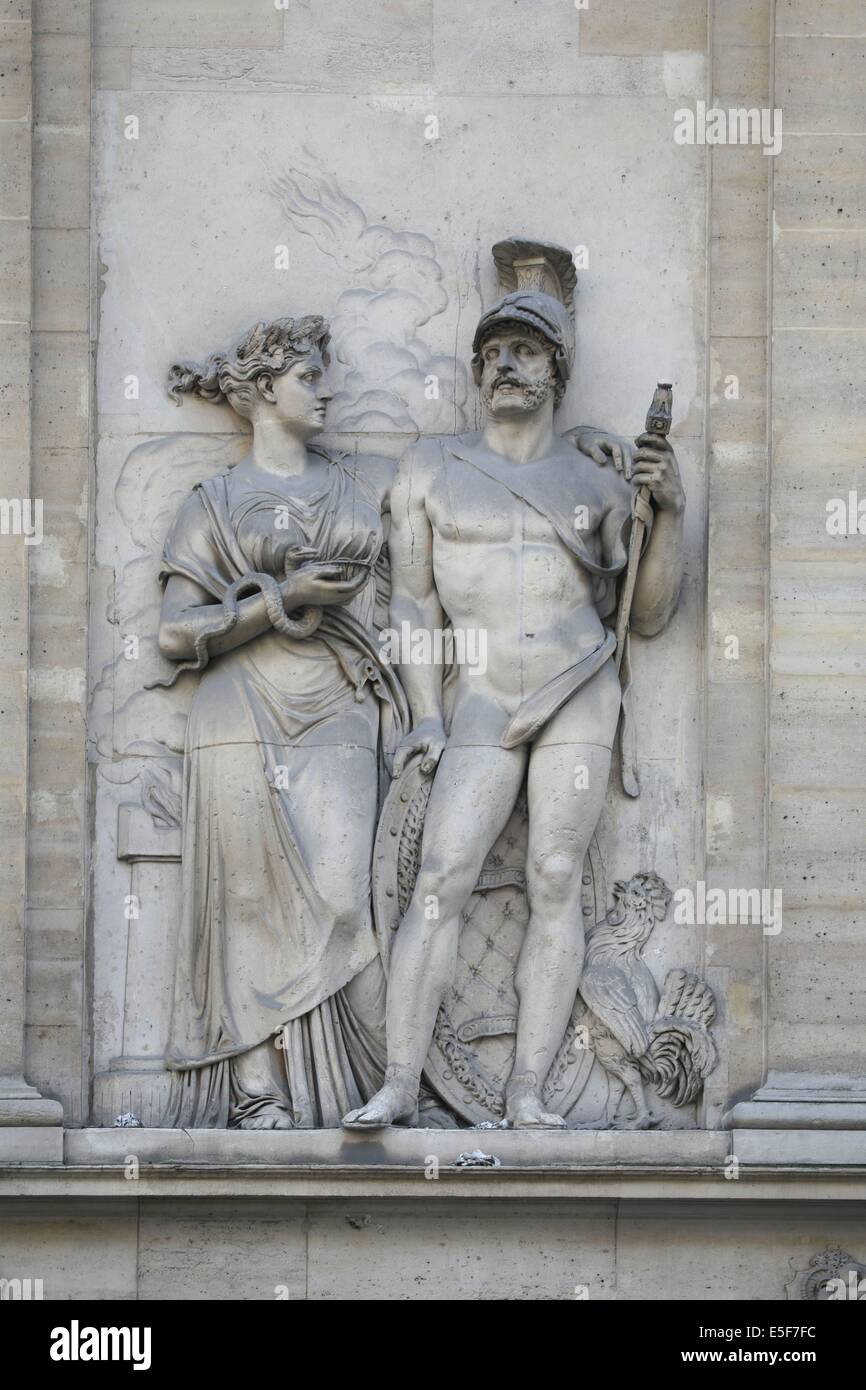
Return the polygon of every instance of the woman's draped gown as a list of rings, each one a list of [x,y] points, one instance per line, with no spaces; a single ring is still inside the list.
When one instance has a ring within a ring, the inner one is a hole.
[[[298,1127],[332,1127],[377,1090],[384,1072],[384,983],[370,909],[370,870],[380,774],[380,733],[396,737],[408,715],[399,685],[378,660],[374,629],[375,563],[384,542],[379,499],[347,460],[334,458],[321,491],[303,500],[291,496],[291,479],[281,491],[268,491],[243,466],[197,487],[181,508],[164,548],[162,575],[180,574],[204,588],[219,605],[231,585],[246,576],[272,575],[278,581],[297,564],[311,560],[369,566],[372,578],[347,607],[324,608],[319,628],[308,638],[289,637],[273,628],[206,665],[192,701],[185,748],[182,896],[167,1066],[178,1073],[164,1124],[187,1127],[235,1125],[278,1100]]]

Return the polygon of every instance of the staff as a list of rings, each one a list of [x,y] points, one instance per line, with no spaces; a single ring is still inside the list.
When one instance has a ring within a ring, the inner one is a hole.
[[[651,505],[649,488],[645,485],[637,489],[634,501],[634,517],[630,536],[628,558],[625,581],[617,619],[615,665],[618,673],[621,666],[637,575],[646,527],[645,517]],[[658,383],[646,420],[645,431],[664,442],[670,432],[672,420],[672,385],[668,383]]]

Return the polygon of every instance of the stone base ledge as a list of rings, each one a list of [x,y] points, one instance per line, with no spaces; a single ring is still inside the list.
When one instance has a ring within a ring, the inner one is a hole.
[[[62,1166],[64,1158],[64,1130],[58,1126],[35,1125],[29,1126],[18,1123],[0,1128],[0,1169],[8,1165],[53,1165]]]
[[[257,1131],[124,1128],[66,1130],[64,1156],[66,1165],[122,1164],[128,1155],[136,1155],[141,1163],[229,1167],[259,1165],[292,1167],[389,1168],[417,1170],[433,1159],[441,1166],[453,1166],[460,1155],[478,1150],[499,1160],[499,1168],[513,1170],[552,1170],[588,1166],[595,1168],[640,1167],[721,1167],[729,1150],[729,1135],[722,1131],[679,1130],[640,1132],[477,1129],[412,1129],[396,1126],[369,1134],[337,1130]]]
[[[731,1132],[731,1149],[741,1164],[769,1167],[779,1165],[808,1168],[817,1166],[830,1167],[861,1168],[866,1176],[866,1129],[816,1128],[797,1129],[776,1127],[764,1129],[751,1128],[735,1129]]]
[[[779,1130],[852,1131],[866,1130],[866,1086],[861,1078],[845,1076],[817,1076],[800,1073],[771,1071],[764,1083],[749,1100],[738,1103],[723,1117],[722,1124],[732,1129]]]
[[[866,1100],[860,1102],[805,1099],[768,1100],[758,1098],[737,1104],[724,1118],[732,1129],[842,1131],[866,1131]]]
[[[9,1141],[15,1131],[0,1131],[0,1198],[175,1199],[299,1198],[306,1200],[371,1197],[435,1200],[442,1198],[616,1199],[726,1201],[735,1200],[865,1200],[866,1188],[866,1132],[752,1131],[555,1132],[543,1131],[387,1129],[375,1135],[348,1134],[338,1130],[271,1132],[115,1128],[64,1131],[62,1160],[53,1150],[42,1157]],[[459,1165],[459,1156],[478,1150],[499,1160],[499,1165]]]

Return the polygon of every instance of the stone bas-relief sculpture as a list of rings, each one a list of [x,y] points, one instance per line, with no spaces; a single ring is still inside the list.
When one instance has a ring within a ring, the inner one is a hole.
[[[588,1008],[587,1031],[591,1049],[611,1079],[602,1127],[615,1127],[621,1120],[632,1128],[649,1128],[653,1118],[646,1098],[645,1081],[664,1099],[672,1099],[678,1107],[694,1101],[716,1062],[716,1051],[709,1029],[715,1018],[715,1000],[708,986],[697,976],[682,969],[670,970],[661,993],[641,954],[656,922],[665,916],[671,896],[669,887],[654,873],[640,874],[614,888],[615,903],[604,922],[597,924],[589,936],[579,993]],[[621,1118],[618,1110],[625,1092],[631,1101],[631,1111]]]
[[[494,249],[506,294],[479,323],[472,366],[488,415],[481,433],[419,442],[405,454],[390,501],[393,466],[384,459],[327,453],[311,443],[326,424],[329,328],[320,317],[259,324],[231,352],[171,369],[170,390],[227,402],[252,425],[252,451],[230,471],[198,485],[182,506],[164,547],[160,650],[183,671],[197,674],[184,757],[182,897],[167,1064],[176,1078],[164,1124],[272,1128],[480,1123],[554,1127],[583,1123],[575,1107],[596,1061],[611,1080],[602,1125],[654,1123],[643,1084],[681,1105],[692,1103],[714,1061],[712,995],[697,977],[672,971],[660,993],[639,955],[670,894],[653,874],[618,885],[610,914],[594,840],[623,699],[614,631],[618,582],[628,569],[632,626],[647,636],[662,630],[676,606],[681,574],[683,495],[674,453],[658,428],[634,444],[585,428],[557,436],[552,420],[574,360],[572,261],[560,248],[511,240]],[[429,634],[483,629],[487,638],[487,670],[408,663],[392,670],[378,640],[387,625]],[[473,917],[488,969],[464,960]],[[628,547],[635,513],[648,528],[643,559]],[[584,969],[584,916],[594,923]],[[387,611],[388,559],[394,588]]]
[[[486,671],[457,664],[447,706],[441,667],[422,662],[401,667],[414,722],[397,751],[393,772],[399,779],[411,757],[420,756],[422,773],[437,769],[428,800],[417,880],[391,952],[387,1015],[388,1069],[385,1085],[371,1103],[346,1115],[347,1127],[368,1128],[416,1119],[420,1078],[443,999],[455,980],[464,908],[525,782],[528,811],[526,885],[529,913],[515,974],[518,1003],[515,1055],[506,1087],[505,1118],[513,1126],[562,1127],[566,1120],[545,1105],[544,1087],[574,1010],[585,954],[581,906],[583,866],[604,802],[623,695],[614,662],[615,635],[604,623],[615,615],[617,579],[626,569],[636,489],[648,491],[655,507],[642,503],[649,539],[634,589],[631,624],[645,636],[661,632],[675,609],[681,581],[684,497],[674,452],[662,435],[642,435],[627,471],[599,466],[553,429],[554,410],[564,393],[574,357],[573,261],[563,248],[512,240],[493,249],[507,292],[481,319],[474,338],[473,372],[487,412],[481,433],[419,442],[402,459],[391,505],[392,624],[427,631],[481,629],[488,639]],[[646,1110],[632,1086],[640,1124]]]
[[[380,662],[372,627],[388,470],[315,451],[310,442],[322,430],[328,399],[328,329],[320,317],[255,326],[230,354],[215,355],[203,368],[174,367],[170,389],[226,402],[252,423],[252,451],[236,468],[196,488],[182,507],[165,544],[160,644],[164,655],[201,674],[190,712],[185,751],[182,912],[178,933],[173,1012],[166,1064],[180,1075],[166,1123],[267,1128],[334,1126],[348,1105],[370,1095],[382,1070],[384,981],[370,918],[369,867],[376,816],[381,746],[399,735],[408,714],[398,682]]]
[[[584,915],[599,918],[587,933],[585,966],[569,1022],[543,1086],[543,1103],[571,1128],[680,1128],[678,1116],[647,1098],[647,1089],[675,1108],[692,1105],[718,1059],[710,1030],[717,1011],[711,990],[699,976],[682,969],[669,970],[661,989],[642,957],[655,925],[666,917],[671,897],[670,888],[654,873],[639,873],[613,886],[613,902],[607,914],[592,907],[603,895],[603,871],[593,845],[583,874]],[[514,977],[529,915],[525,894],[526,801],[522,795],[508,826],[488,859],[463,914],[456,977],[440,1008],[423,1074],[460,1120],[475,1125],[505,1124],[505,1091],[514,1061],[518,1005]],[[374,860],[374,908],[385,960],[412,895],[420,859],[421,833],[431,785],[416,763],[395,786],[381,817]],[[592,1087],[593,1063],[603,1074]]]

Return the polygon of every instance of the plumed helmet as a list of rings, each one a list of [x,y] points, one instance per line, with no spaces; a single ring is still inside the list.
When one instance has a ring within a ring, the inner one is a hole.
[[[482,366],[480,353],[484,341],[495,329],[512,324],[523,325],[542,335],[554,348],[555,368],[564,389],[570,375],[575,351],[573,297],[577,279],[572,256],[566,249],[551,243],[511,238],[495,244],[493,254],[502,287],[509,291],[480,318],[473,341],[472,369],[476,384],[480,383]]]

